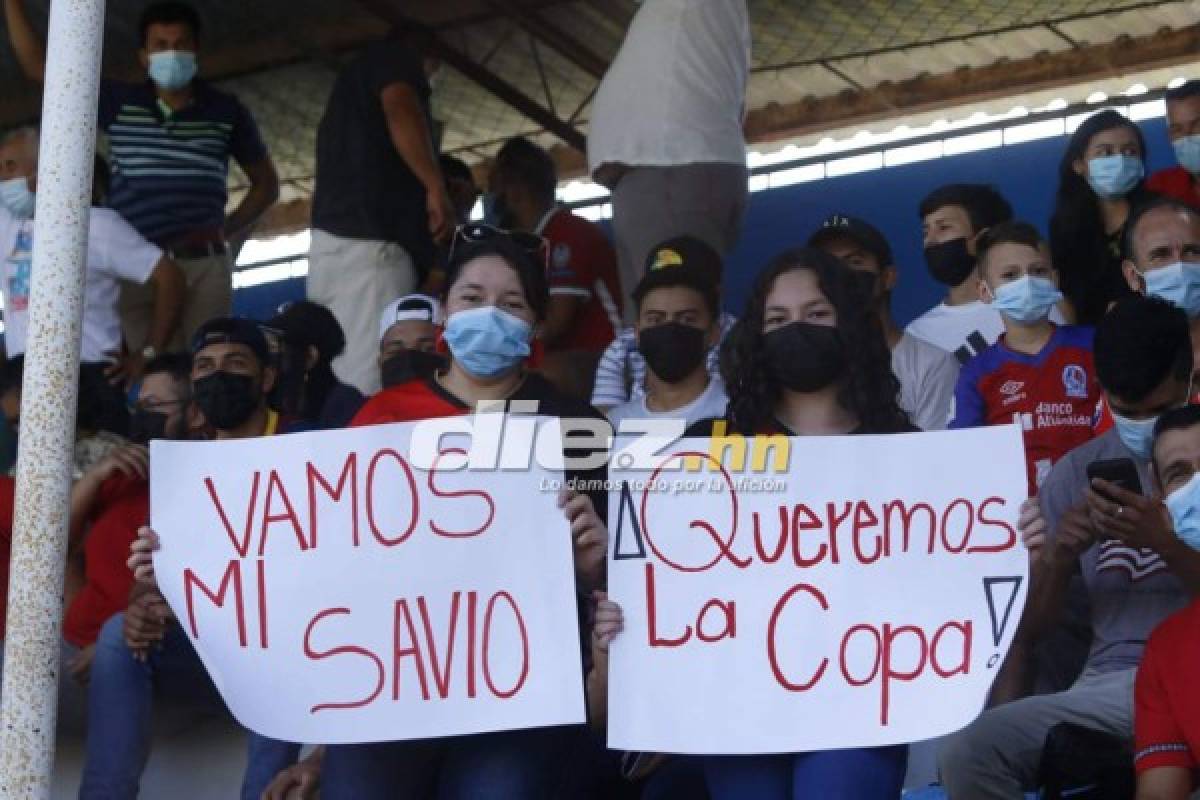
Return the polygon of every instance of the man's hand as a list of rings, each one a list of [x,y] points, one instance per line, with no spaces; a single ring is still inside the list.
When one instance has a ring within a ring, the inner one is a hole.
[[[457,221],[456,213],[451,200],[446,190],[443,188],[438,191],[427,191],[426,196],[429,230],[435,242],[440,243],[446,242],[453,235]]]
[[[558,496],[558,504],[569,522],[574,546],[574,560],[577,577],[585,587],[597,587],[602,585],[608,541],[608,532],[603,522],[595,511],[589,497],[569,489],[563,489]]]
[[[1096,478],[1087,492],[1087,501],[1094,524],[1102,528],[1129,547],[1150,549],[1160,553],[1176,539],[1171,518],[1164,504],[1160,499],[1147,497],[1134,493],[1102,479]]]
[[[145,365],[145,361],[140,353],[128,353],[124,354],[110,353],[110,357],[114,359],[104,370],[104,374],[111,385],[120,385],[127,390],[143,376]]]
[[[1041,552],[1045,544],[1047,527],[1037,497],[1030,497],[1022,504],[1019,515],[1018,526],[1022,541],[1027,549],[1031,563],[1040,557]]]
[[[97,482],[102,482],[112,477],[118,473],[130,478],[146,479],[149,474],[149,452],[145,446],[137,444],[128,444],[112,450],[89,471]]]
[[[320,782],[321,770],[320,763],[303,760],[281,771],[268,786],[262,796],[262,800],[311,800],[316,797]]]
[[[135,580],[142,583],[156,585],[156,580],[152,559],[154,551],[158,550],[160,546],[159,538],[155,532],[146,525],[138,529],[137,537],[131,545],[131,554],[126,566],[134,573]]]
[[[1086,502],[1066,511],[1060,518],[1053,547],[1043,548],[1042,561],[1060,565],[1072,564],[1097,540],[1097,534]]]
[[[156,592],[144,592],[131,602],[125,613],[124,622],[124,635],[126,644],[138,661],[145,661],[151,647],[162,641],[167,625],[172,618],[171,612],[161,595]]]
[[[90,676],[90,670],[95,651],[95,644],[93,643],[79,651],[66,666],[68,673],[72,679],[82,686],[87,686]]]

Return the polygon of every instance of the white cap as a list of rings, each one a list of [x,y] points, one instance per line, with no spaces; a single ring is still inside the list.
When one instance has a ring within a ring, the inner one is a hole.
[[[389,303],[382,312],[380,323],[380,339],[382,340],[390,328],[397,323],[408,321],[423,321],[439,326],[443,325],[442,309],[437,300],[429,296],[421,294],[410,294],[397,299]]]

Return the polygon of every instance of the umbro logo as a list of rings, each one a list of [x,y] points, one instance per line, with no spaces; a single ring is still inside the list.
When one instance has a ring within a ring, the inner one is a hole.
[[[1013,380],[1009,380],[999,387],[1000,393],[1007,396],[1012,396],[1023,390],[1025,382]]]

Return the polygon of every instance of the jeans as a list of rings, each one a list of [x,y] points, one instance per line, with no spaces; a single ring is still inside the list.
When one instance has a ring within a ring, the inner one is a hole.
[[[145,663],[136,660],[123,639],[124,614],[117,614],[104,625],[97,640],[90,676],[88,704],[89,726],[86,742],[86,756],[80,791],[80,800],[123,800],[137,797],[140,778],[149,755],[151,736],[151,711],[155,691],[186,700],[189,706],[223,708],[222,703],[209,677],[186,635],[178,624],[170,624],[160,646],[151,650]]]
[[[439,739],[350,745],[328,745],[322,768],[322,800],[402,800],[432,798],[439,800],[535,800],[553,797],[560,784],[563,758],[572,750],[579,727],[535,729]]]
[[[907,745],[888,747],[823,751],[797,754],[750,756],[711,756],[703,758],[705,777],[712,800],[804,800],[808,798],[836,798],[840,800],[897,800],[901,794],[907,763]]]
[[[247,751],[247,766],[244,774],[240,800],[259,800],[270,783],[280,772],[296,763],[302,746],[298,744],[271,739],[252,732],[248,732]]]

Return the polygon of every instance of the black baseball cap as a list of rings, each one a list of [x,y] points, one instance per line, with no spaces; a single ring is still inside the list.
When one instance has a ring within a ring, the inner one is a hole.
[[[826,218],[819,229],[812,234],[808,243],[809,247],[819,248],[838,238],[850,239],[877,258],[881,268],[893,265],[893,255],[889,244],[881,232],[871,224],[861,219],[844,214],[836,213]]]
[[[269,363],[270,357],[267,340],[257,321],[239,317],[219,317],[210,320],[202,325],[193,336],[190,349],[193,357],[206,347],[213,344],[241,344],[251,349],[263,364]]]
[[[682,236],[670,239],[651,249],[646,261],[645,274],[632,293],[634,300],[638,302],[651,290],[667,286],[687,286],[703,293],[715,292],[721,281],[723,262],[719,252],[703,241],[693,236]]]

